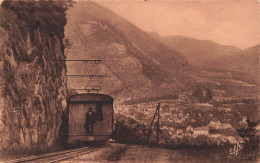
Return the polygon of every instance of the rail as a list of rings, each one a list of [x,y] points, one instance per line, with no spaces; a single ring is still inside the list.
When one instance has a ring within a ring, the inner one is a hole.
[[[34,161],[53,163],[66,160],[72,158],[77,157],[81,155],[87,154],[98,150],[102,148],[103,147],[99,146],[97,147],[85,147],[77,149],[71,150],[69,150],[58,152],[48,154],[44,154],[39,156],[34,156],[18,159],[8,161],[5,163],[15,163],[30,162]]]

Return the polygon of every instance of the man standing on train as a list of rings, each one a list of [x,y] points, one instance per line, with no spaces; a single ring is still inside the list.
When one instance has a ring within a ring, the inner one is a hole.
[[[86,128],[87,134],[93,134],[94,130],[93,132],[93,127],[96,120],[96,118],[95,114],[92,109],[93,108],[89,108],[88,112],[86,112]]]

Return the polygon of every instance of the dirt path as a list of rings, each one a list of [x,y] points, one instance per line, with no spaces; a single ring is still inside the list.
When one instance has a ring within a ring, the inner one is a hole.
[[[140,163],[147,163],[145,162],[153,163],[164,162],[162,163],[181,162],[190,162],[194,163],[207,162],[242,162],[246,159],[240,156],[231,155],[228,153],[230,149],[224,148],[188,148],[170,149],[150,147],[145,146],[133,145],[120,144],[116,143],[108,144],[103,148],[90,154],[88,154],[66,161],[62,161],[72,163],[77,162],[114,162],[123,163],[127,162]],[[257,160],[251,160],[248,162],[257,162]]]

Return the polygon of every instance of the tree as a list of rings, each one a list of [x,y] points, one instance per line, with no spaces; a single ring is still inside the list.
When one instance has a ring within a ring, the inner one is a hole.
[[[246,150],[245,149],[246,153],[251,153],[249,152],[255,151],[259,149],[259,136],[257,136],[257,130],[255,128],[259,123],[259,121],[250,121],[250,120],[248,117],[246,121],[247,123],[246,127],[240,128],[242,129],[237,129],[237,133],[243,138],[244,138],[245,142],[246,142],[245,146]]]
[[[246,121],[247,122],[247,126],[240,129],[237,129],[238,134],[243,138],[249,138],[249,139],[253,137],[257,134],[257,130],[255,128],[258,124],[258,122],[250,121],[250,120],[248,117]]]
[[[211,101],[213,96],[212,95],[212,91],[208,88],[207,87],[206,92],[204,99],[205,102]]]
[[[202,102],[203,100],[203,94],[201,89],[199,88],[197,88],[192,94],[192,96],[196,98],[199,102]]]

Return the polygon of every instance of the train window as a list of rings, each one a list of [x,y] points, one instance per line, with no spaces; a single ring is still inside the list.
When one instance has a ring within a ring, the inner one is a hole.
[[[99,121],[103,121],[103,114],[102,107],[102,103],[96,103],[96,120]]]

